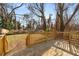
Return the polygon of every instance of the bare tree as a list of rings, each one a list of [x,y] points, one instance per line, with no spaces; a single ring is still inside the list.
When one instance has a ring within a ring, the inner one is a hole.
[[[67,11],[68,9],[70,4],[67,5],[69,6],[65,6],[68,4],[61,3],[58,3],[56,7],[57,15],[57,17],[59,17],[60,24],[59,22],[60,26],[58,25],[60,29],[58,30],[60,31],[64,31],[65,27],[69,24],[73,17],[77,12],[79,9],[79,4],[77,4],[71,16],[69,18],[67,14],[68,13],[65,14],[66,16],[65,20],[66,18],[67,21],[65,24],[64,20],[64,12],[68,12]],[[58,21],[58,18],[57,19]]]
[[[11,21],[11,20],[14,16],[12,15],[15,15],[15,11],[16,9],[20,8],[23,4],[23,3],[18,6],[14,7],[13,8],[13,4],[9,4],[5,3],[4,5],[4,3],[0,3],[0,16],[2,16],[4,23],[4,27],[8,26],[7,25],[6,23]],[[15,20],[16,20],[16,16],[15,16]]]
[[[73,17],[77,12],[79,9],[79,5],[78,3],[75,9],[70,17],[66,23],[65,26],[71,21]]]
[[[45,11],[44,4],[42,3],[36,3],[34,4],[30,4],[28,5],[28,9],[35,15],[38,17],[40,17],[43,22],[43,30],[46,30],[46,21],[44,11]]]
[[[49,14],[49,17],[47,21],[48,26],[48,30],[51,30],[51,18],[52,14]]]
[[[30,15],[31,14],[24,14],[23,16],[23,20],[26,22],[26,26],[28,21],[29,23]]]

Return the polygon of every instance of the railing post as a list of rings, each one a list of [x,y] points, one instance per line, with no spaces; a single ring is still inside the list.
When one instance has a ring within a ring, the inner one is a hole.
[[[26,39],[26,47],[30,47],[30,33],[28,33],[28,35]]]
[[[69,32],[69,44],[70,52],[72,52],[71,41],[72,40],[70,40],[72,36],[71,37],[71,32]]]
[[[5,56],[6,52],[5,46],[5,42],[6,38],[4,34],[2,41],[3,39],[3,56]]]

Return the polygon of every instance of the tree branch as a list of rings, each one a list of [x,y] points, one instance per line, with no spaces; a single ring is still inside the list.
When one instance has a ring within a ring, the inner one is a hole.
[[[17,9],[23,5],[23,2],[22,4],[12,9],[12,10],[9,14],[10,16],[12,12],[16,9]]]
[[[70,22],[73,17],[79,9],[79,4],[78,4],[75,9],[73,13],[67,22],[66,22],[65,26]]]

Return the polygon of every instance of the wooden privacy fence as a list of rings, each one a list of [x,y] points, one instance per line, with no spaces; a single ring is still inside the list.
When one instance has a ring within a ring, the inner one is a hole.
[[[60,42],[56,42],[58,43],[58,45],[54,44],[55,46],[70,53],[74,55],[79,55],[79,32],[75,31],[76,32],[57,32],[57,39],[56,37],[57,40],[56,41],[62,40]],[[67,44],[64,44],[65,43]]]
[[[69,42],[70,43],[78,44],[79,40],[79,32],[60,32],[55,31],[51,32],[44,32],[40,33],[40,32],[33,33],[29,33],[26,39],[26,45],[28,46],[36,43],[40,43],[40,42],[49,40],[49,38],[52,38],[53,40],[56,39],[62,39]]]
[[[74,55],[79,55],[79,32],[59,32],[55,31],[53,32],[49,32],[35,33],[29,33],[26,39],[26,46],[31,47],[31,45],[33,45],[37,43],[38,43],[52,39],[54,42],[53,44],[52,42],[52,44],[61,49]],[[40,35],[41,35],[41,36],[40,37]],[[59,42],[58,43],[58,41],[59,41]],[[56,44],[57,43],[59,44]],[[62,43],[62,44],[61,45],[61,43]],[[66,43],[66,44],[65,45],[65,43]],[[60,46],[59,47],[59,45],[60,45]]]
[[[28,47],[35,44],[45,41],[52,39],[51,38],[55,39],[57,34],[56,35],[56,31],[52,32],[43,32],[39,33],[41,32],[29,33],[26,39],[26,46],[28,46]]]
[[[74,45],[75,47],[75,48],[79,49],[79,32],[71,32],[69,36],[70,44]]]
[[[59,40],[60,38],[66,40],[71,41],[72,43],[72,41],[76,43],[79,42],[79,32],[75,31],[76,32],[57,32],[57,35],[56,35]]]
[[[77,56],[78,54],[77,53],[79,52],[75,52],[71,51],[74,49],[70,46],[72,45],[76,47],[75,48],[79,49],[79,32],[60,32],[54,31],[52,32],[37,32],[31,33],[27,33],[27,36],[25,36],[26,38],[27,39],[23,38],[21,39],[25,41],[26,41],[26,47],[30,47],[35,44],[39,43],[50,40],[51,39],[57,41],[57,40],[61,40],[61,42],[64,41],[68,42],[70,50],[64,49],[66,50],[70,52],[75,53]],[[11,42],[8,42],[8,37],[6,40],[6,35],[1,35],[0,38],[0,55],[5,55],[7,52],[9,44],[7,44]],[[15,36],[14,39],[15,41],[15,38],[19,40],[18,38],[19,36],[16,38]],[[58,46],[54,44],[56,42],[52,43],[53,44],[56,46],[59,47]],[[60,47],[58,48],[62,48],[63,50],[63,47]],[[64,46],[64,44],[59,44],[62,45]],[[25,35],[26,35],[26,34],[25,33]]]
[[[8,43],[6,39],[6,36],[4,35],[0,35],[0,55],[5,55],[6,53],[7,48],[8,50]]]

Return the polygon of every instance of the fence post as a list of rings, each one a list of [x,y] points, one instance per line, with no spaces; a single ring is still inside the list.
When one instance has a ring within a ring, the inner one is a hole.
[[[70,40],[72,36],[71,37],[71,32],[69,32],[69,44],[70,52],[72,53],[71,41]]]
[[[26,39],[26,47],[30,47],[30,33],[28,33],[28,35]]]
[[[5,46],[6,48],[5,44],[6,38],[4,34],[2,41],[3,39],[3,56],[5,56],[6,52]]]

